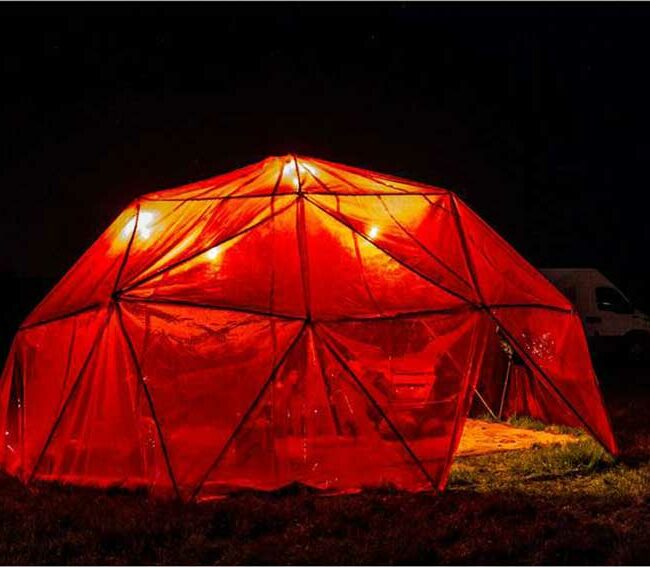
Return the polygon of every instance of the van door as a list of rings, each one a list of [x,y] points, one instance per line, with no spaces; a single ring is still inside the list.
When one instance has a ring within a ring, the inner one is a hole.
[[[633,308],[629,301],[624,297],[622,293],[612,286],[601,285],[594,288],[596,306],[597,308],[597,318],[602,319],[598,325],[598,333],[603,336],[622,336],[630,330],[632,321]]]

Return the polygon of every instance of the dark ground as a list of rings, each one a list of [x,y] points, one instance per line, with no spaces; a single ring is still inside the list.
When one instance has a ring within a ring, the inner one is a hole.
[[[439,496],[380,491],[344,496],[319,496],[298,488],[279,494],[241,494],[219,502],[187,505],[149,500],[145,495],[99,492],[52,486],[28,489],[11,478],[0,477],[0,563],[9,564],[422,564],[646,564],[650,554],[650,424],[647,416],[648,388],[643,371],[611,370],[600,373],[607,378],[605,394],[623,455],[615,462],[586,441],[572,449],[546,448],[467,461],[455,467],[449,489]]]

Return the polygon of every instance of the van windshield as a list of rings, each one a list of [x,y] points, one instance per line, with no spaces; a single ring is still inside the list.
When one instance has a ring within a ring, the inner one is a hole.
[[[632,306],[626,298],[617,290],[611,287],[596,287],[596,297],[598,309],[602,311],[609,311],[622,314],[630,314],[634,311]]]

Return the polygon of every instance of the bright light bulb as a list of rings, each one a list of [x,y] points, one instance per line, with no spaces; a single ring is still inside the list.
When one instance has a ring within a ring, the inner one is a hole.
[[[147,211],[141,211],[137,219],[138,234],[144,239],[148,239],[151,235],[151,230],[150,226],[155,217],[154,213]],[[122,231],[122,237],[126,239],[130,238],[133,232],[137,218],[134,217],[127,222]]]
[[[376,226],[372,226],[369,231],[368,234],[369,238],[372,239],[376,238],[379,233],[379,228]]]
[[[139,215],[138,225],[146,229],[151,224],[154,218],[154,214],[152,212],[146,211],[141,211]]]
[[[123,238],[128,239],[131,235],[133,231],[135,223],[135,218],[132,218],[124,227],[121,234]]]
[[[288,182],[292,184],[297,190],[299,187],[298,171],[294,162],[291,160],[284,164],[284,170],[283,174],[286,178]]]
[[[219,248],[220,247],[216,246],[207,251],[206,253],[206,257],[210,260],[215,260],[217,257],[219,252]]]

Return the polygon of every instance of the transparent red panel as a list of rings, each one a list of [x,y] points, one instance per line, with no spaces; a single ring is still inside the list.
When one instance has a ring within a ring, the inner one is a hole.
[[[496,415],[498,413],[502,394],[508,368],[508,356],[500,345],[500,339],[494,322],[486,334],[484,350],[476,388],[479,395],[474,398],[470,412],[471,417],[483,417],[491,411]]]
[[[141,273],[165,264],[165,260],[173,261],[195,245],[217,208],[223,204],[228,205],[230,201],[141,201],[139,213],[126,220],[121,237],[128,241],[134,233],[128,256],[120,277],[119,287],[126,285]]]
[[[81,378],[78,387],[74,389],[60,421],[37,469],[35,478],[43,480],[53,479],[64,482],[93,486],[117,486],[129,488],[142,487],[170,492],[171,485],[154,419],[149,410],[149,406],[116,314],[112,312],[110,321]]]
[[[178,306],[160,306],[123,303],[125,327],[132,341],[160,423],[178,486],[184,496],[189,498],[198,481],[218,454],[301,326],[301,321],[285,321],[243,313]]]
[[[300,261],[296,236],[296,206],[292,205],[254,229],[187,261],[131,290],[125,297],[155,300],[177,300],[242,309],[247,309],[296,317],[305,315]],[[273,212],[281,210],[287,198],[276,198],[269,208]]]
[[[325,323],[317,325],[317,332],[335,350],[380,406],[423,463],[430,475],[437,484],[443,482],[456,443],[460,435],[480,366],[480,356],[486,332],[485,317],[477,312],[372,322]]]
[[[170,189],[144,195],[147,200],[159,200],[172,199],[182,201],[188,199],[197,199],[201,200],[239,198],[249,196],[265,196],[297,193],[299,185],[298,178],[295,172],[295,161],[291,155],[281,157],[270,157],[262,161],[230,173],[194,183],[174,189]],[[300,178],[304,179],[305,171],[301,166],[300,171]]]
[[[577,416],[573,413],[556,393],[542,380],[535,377],[535,372],[523,364],[514,364],[511,369],[507,385],[503,408],[503,418],[506,419],[514,415],[528,416],[546,423],[556,423],[584,429],[584,425]]]
[[[546,423],[558,423],[583,428],[582,423],[548,384],[537,378],[534,373],[515,352],[511,359],[501,345],[505,338],[499,334],[495,326],[489,334],[484,354],[480,378],[476,388],[480,396],[475,397],[470,415],[475,416],[484,416],[491,411],[505,420],[513,416],[528,416]]]
[[[318,166],[314,160],[308,159],[300,158],[299,163],[299,167],[304,174],[302,180],[302,191],[309,194],[317,193],[336,194],[336,193],[349,194],[359,194],[360,190],[352,186],[343,178],[334,173],[330,173],[327,169]]]
[[[217,176],[171,189],[162,190],[144,195],[146,199],[156,200],[173,199],[183,200],[188,199],[217,198],[229,196],[244,186],[250,184],[264,172],[274,166],[276,158],[268,158],[260,162]]]
[[[362,237],[310,203],[305,203],[306,246],[312,314],[316,318],[383,316],[412,311],[450,309],[467,306],[466,302],[448,293],[404,266],[381,250],[370,241]]]
[[[198,497],[207,497],[237,488],[274,489],[293,482],[298,482],[318,488],[339,491],[355,490],[364,487],[389,485],[412,490],[432,488],[425,476],[399,440],[395,439],[381,415],[347,372],[307,328],[292,350],[272,383],[204,484]]]
[[[0,446],[0,465],[9,473],[23,476],[22,455],[23,424],[22,419],[23,382],[19,362],[17,358],[17,349],[18,337],[13,342],[12,347],[0,378],[0,432],[2,439]]]
[[[20,333],[18,343],[17,354],[24,379],[24,416],[25,420],[24,441],[24,468],[26,475],[30,474],[61,409],[90,354],[92,346],[99,340],[99,336],[107,320],[107,310],[103,308],[31,328]]]
[[[345,192],[362,194],[385,193],[425,193],[430,194],[445,193],[445,190],[435,187],[394,177],[344,165],[311,158],[300,159],[306,163],[312,164],[315,169],[314,175],[320,179],[320,172],[341,180],[346,184]]]
[[[518,349],[525,361],[527,355],[541,370],[547,378],[545,385],[548,390],[553,390],[571,406],[601,443],[612,452],[616,452],[616,446],[592,365],[581,322],[578,316],[545,309],[521,308],[493,309],[495,316],[503,327],[512,338],[513,346]],[[544,406],[549,413],[544,420],[555,423],[564,423],[566,412],[564,408],[556,413],[553,405],[547,402]],[[535,378],[539,380],[545,379],[535,370]],[[574,420],[566,425],[575,425]]]
[[[449,195],[363,196],[331,196],[313,195],[308,198],[331,215],[370,239],[378,246],[407,266],[454,293],[475,302],[479,300],[474,288],[458,232],[455,218],[449,207]]]
[[[291,198],[276,198],[272,209],[272,199],[264,197],[235,200],[196,201],[176,202],[143,202],[138,220],[136,234],[120,282],[120,288],[128,287],[139,281],[153,276],[179,263],[206,252],[211,248],[268,219],[273,213],[281,210],[291,204]]]
[[[525,260],[502,238],[495,232],[465,204],[455,196],[460,219],[479,287],[487,304],[542,304],[555,306],[571,310],[571,304],[549,281]]]
[[[236,194],[237,196],[274,195],[280,195],[295,194],[298,190],[299,183],[295,171],[295,164],[293,159],[287,156],[283,158],[276,158],[273,162],[272,167],[268,167],[262,176],[253,183],[241,188]]]
[[[242,180],[235,187],[234,183],[232,190],[228,192],[228,197],[257,196],[271,195],[280,178],[281,168],[281,160],[278,158],[269,158],[263,162],[257,176]],[[224,194],[221,192],[208,192],[205,196],[209,197]]]
[[[114,287],[134,225],[129,223],[136,213],[136,205],[131,205],[116,220],[83,255],[26,319],[23,325],[29,325],[61,316],[93,305],[107,302]]]

